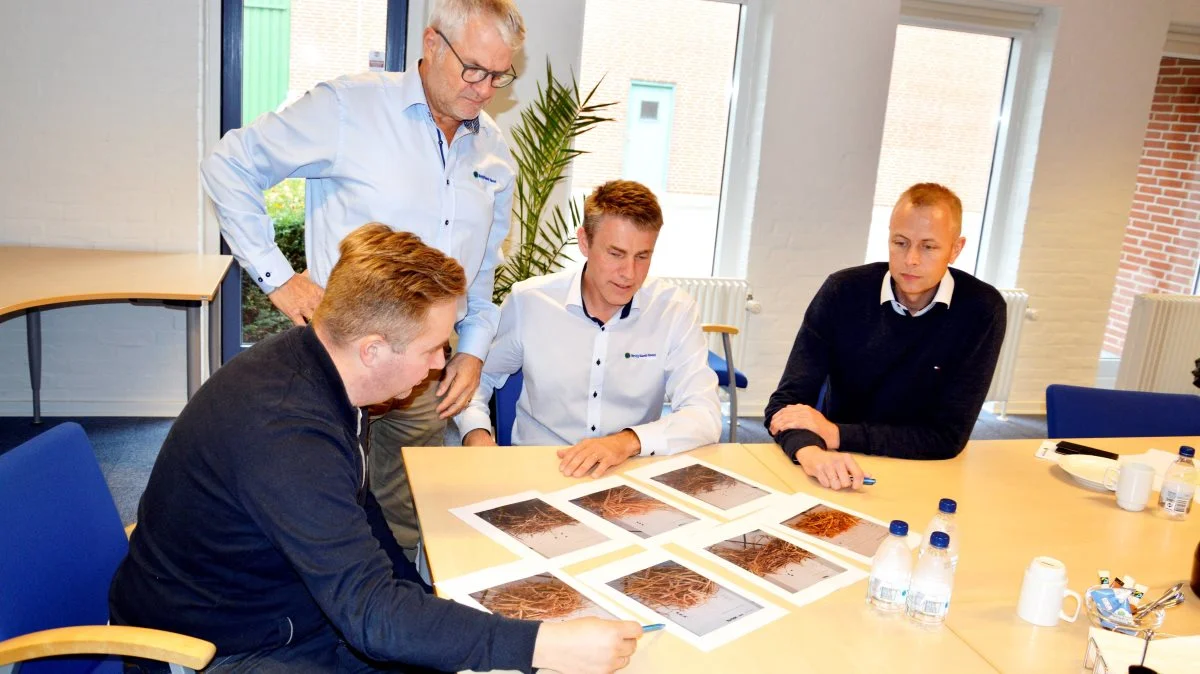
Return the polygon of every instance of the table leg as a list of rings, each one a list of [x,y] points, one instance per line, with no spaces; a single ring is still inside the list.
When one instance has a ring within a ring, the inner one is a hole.
[[[209,365],[208,376],[212,376],[222,363],[221,334],[220,328],[221,302],[221,297],[217,294],[209,304]]]
[[[40,311],[31,309],[26,311],[27,350],[32,394],[33,416],[33,423],[38,424],[42,423],[41,414],[40,396],[41,382],[41,363],[42,349]]]
[[[190,400],[199,388],[201,381],[201,302],[188,303],[185,309],[186,313],[186,333],[187,369],[187,398]]]

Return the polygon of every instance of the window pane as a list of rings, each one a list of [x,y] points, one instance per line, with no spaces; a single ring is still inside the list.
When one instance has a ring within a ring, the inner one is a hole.
[[[898,29],[866,260],[877,261],[888,259],[888,223],[894,202],[907,187],[919,182],[938,182],[954,190],[963,201],[963,234],[968,240],[954,267],[974,273],[977,260],[1012,41],[1008,38],[956,31],[901,25]]]
[[[278,110],[295,101],[316,84],[346,74],[383,69],[386,29],[387,0],[244,0],[243,95],[243,123],[248,124],[264,113]],[[276,241],[297,272],[305,269],[304,249],[305,185],[303,179],[288,179],[266,192],[267,210],[276,228]],[[242,273],[242,341],[252,343],[291,326],[291,321],[277,311],[248,275]]]
[[[587,152],[573,164],[572,190],[578,199],[606,180],[624,178],[643,182],[655,192],[664,210],[665,225],[658,239],[651,272],[663,276],[710,276],[713,264],[737,40],[742,6],[706,0],[587,0],[585,14],[581,83],[586,89],[600,82],[595,101],[616,103],[607,111],[614,121],[601,124],[580,138],[576,147]]]

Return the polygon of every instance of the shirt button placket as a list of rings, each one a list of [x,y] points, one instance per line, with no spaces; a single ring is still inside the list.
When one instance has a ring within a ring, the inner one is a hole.
[[[592,359],[593,363],[591,375],[589,379],[589,388],[593,393],[587,400],[587,427],[592,438],[602,434],[601,417],[602,399],[600,395],[603,389],[605,370],[604,364],[606,359],[608,335],[606,331],[598,330],[595,334]]]

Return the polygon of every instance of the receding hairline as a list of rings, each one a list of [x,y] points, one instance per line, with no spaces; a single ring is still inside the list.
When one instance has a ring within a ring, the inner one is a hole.
[[[919,204],[915,204],[913,200],[904,196],[899,199],[894,206],[890,215],[888,225],[889,234],[891,233],[895,219],[902,207],[911,207],[914,211],[925,209],[931,210],[936,209],[941,209],[945,214],[951,224],[952,240],[957,241],[962,235],[962,224],[961,219],[954,218],[954,210],[952,206],[942,201],[938,201],[931,203]]]

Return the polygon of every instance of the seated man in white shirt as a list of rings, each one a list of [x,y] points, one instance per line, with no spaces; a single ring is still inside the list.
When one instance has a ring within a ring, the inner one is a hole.
[[[707,350],[694,300],[687,293],[658,279],[646,279],[663,217],[654,193],[637,182],[618,180],[600,185],[584,202],[584,222],[577,235],[585,266],[516,283],[502,305],[499,329],[484,364],[481,383],[470,405],[455,419],[466,445],[495,445],[487,407],[492,392],[520,369],[525,377],[512,434],[514,445],[571,445],[559,452],[561,473],[572,477],[599,476],[632,456],[673,454],[719,441],[722,426],[715,373],[707,366]],[[663,399],[669,399],[672,412],[662,417]]]

